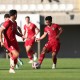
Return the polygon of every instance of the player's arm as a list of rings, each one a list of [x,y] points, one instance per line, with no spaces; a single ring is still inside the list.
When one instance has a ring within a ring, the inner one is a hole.
[[[26,35],[26,31],[25,29],[23,35],[25,36]]]
[[[3,38],[3,34],[2,34],[5,28],[2,26],[0,28],[0,43],[2,47],[3,43],[3,39],[1,38]]]
[[[16,30],[16,35],[19,35],[17,36],[22,37],[23,36],[22,33],[18,32],[18,30]]]
[[[56,38],[59,38],[63,31],[61,27],[58,29],[59,31],[57,35]]]
[[[23,42],[24,41],[24,37],[22,33],[18,32],[18,29],[16,32],[16,36],[17,35],[22,38]]]
[[[17,36],[22,37],[23,36],[21,28],[18,26],[17,25],[16,35],[19,35]]]
[[[32,37],[35,38],[40,31],[36,26],[35,31],[35,35]]]
[[[47,32],[44,32],[44,33],[40,38],[36,39],[37,41],[41,40],[45,38],[47,34]]]
[[[0,41],[2,46],[3,44],[3,38],[2,40],[3,36],[3,31],[7,28],[8,28],[10,23],[8,19],[7,21],[6,21],[1,25],[0,30]]]
[[[17,28],[18,32],[22,34],[22,31],[20,27],[18,26]]]
[[[36,26],[35,33],[36,31],[35,36],[40,32],[40,31]]]
[[[23,36],[25,40],[27,38],[27,34],[26,36],[28,30],[27,29],[25,25],[24,26]]]

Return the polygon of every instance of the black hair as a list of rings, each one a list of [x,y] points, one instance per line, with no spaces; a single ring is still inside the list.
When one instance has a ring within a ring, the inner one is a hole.
[[[9,15],[12,16],[16,14],[17,14],[17,10],[12,9],[12,10],[9,11]]]
[[[9,14],[5,14],[4,17],[5,18],[10,18]]]
[[[30,17],[28,16],[24,17],[30,19]]]
[[[47,16],[45,19],[46,20],[50,20],[48,21],[52,22],[52,17],[51,16]]]

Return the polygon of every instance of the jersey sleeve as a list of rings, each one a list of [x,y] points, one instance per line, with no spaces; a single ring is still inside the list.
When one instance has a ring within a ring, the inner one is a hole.
[[[26,30],[26,26],[24,24],[24,30]]]
[[[47,33],[47,28],[45,26],[44,31],[45,32]]]
[[[34,28],[38,28],[37,27],[34,23],[33,27],[34,25]]]
[[[59,31],[61,29],[61,25],[60,27],[57,23],[56,25]]]
[[[5,29],[9,26],[10,22],[8,21],[10,20],[6,21],[3,23],[3,26]]]

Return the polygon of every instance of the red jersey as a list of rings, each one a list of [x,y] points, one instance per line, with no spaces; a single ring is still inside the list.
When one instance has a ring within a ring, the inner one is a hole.
[[[17,44],[16,35],[15,37],[17,29],[17,25],[16,21],[14,22],[10,21],[12,20],[8,20],[4,22],[3,25],[5,29],[4,32],[4,40],[5,48],[6,46],[8,50],[8,47],[13,46],[15,49],[15,46],[19,46]],[[15,45],[14,46],[14,44],[15,44]]]
[[[35,35],[35,31],[36,25],[32,23],[31,22],[29,26],[28,27],[25,23],[24,28],[25,31],[26,29],[27,35],[26,37],[31,38]]]
[[[5,29],[4,34],[5,39],[7,39],[11,41],[15,40],[16,39],[15,35],[17,30],[17,25],[16,21],[14,22],[10,21],[12,20],[8,20],[4,22],[3,25]]]
[[[48,36],[48,41],[52,41],[56,40],[56,37],[58,33],[60,28],[62,28],[60,26],[56,24],[52,24],[51,27],[46,26],[44,30],[44,32],[47,32]]]

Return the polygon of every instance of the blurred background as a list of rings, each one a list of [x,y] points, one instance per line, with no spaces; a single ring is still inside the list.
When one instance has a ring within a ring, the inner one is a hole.
[[[23,32],[23,27],[25,23],[25,18],[26,16],[30,16],[31,22],[35,23],[40,30],[40,35],[39,33],[37,37],[40,37],[43,33],[45,25],[45,20],[44,22],[45,17],[51,15],[53,19],[53,23],[56,23],[60,25],[63,29],[63,33],[60,38],[61,46],[58,56],[60,58],[79,58],[80,56],[80,0],[0,0],[0,22],[1,24],[4,20],[4,14],[7,13],[8,13],[8,11],[12,9],[16,9],[18,12],[17,22],[20,27],[21,27],[21,28]],[[46,38],[42,40],[42,41],[35,44],[34,47],[35,52],[39,55],[44,45],[47,41],[47,36]],[[21,52],[20,51],[20,56],[21,58],[25,58],[27,57],[26,54],[24,46],[24,42],[17,36],[17,40],[18,40]],[[4,48],[0,48],[0,57],[6,57],[5,51]],[[47,54],[46,57],[51,57],[51,54]]]

